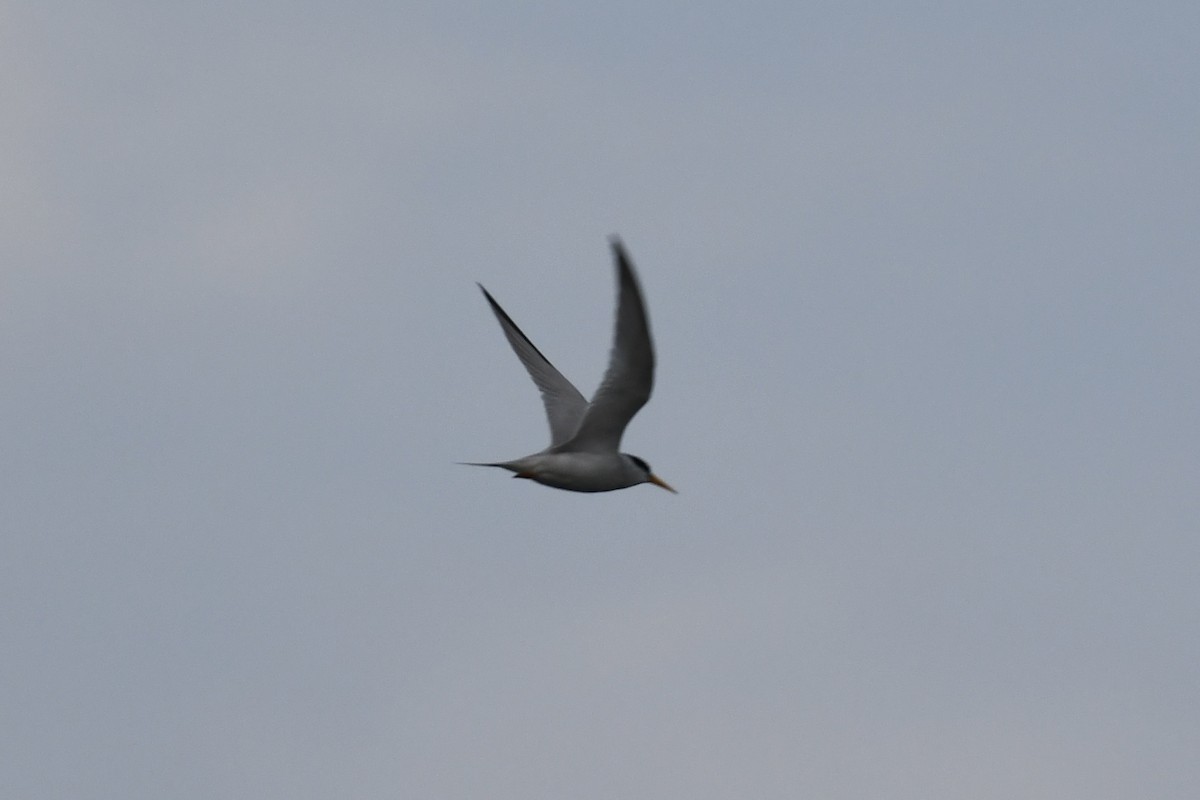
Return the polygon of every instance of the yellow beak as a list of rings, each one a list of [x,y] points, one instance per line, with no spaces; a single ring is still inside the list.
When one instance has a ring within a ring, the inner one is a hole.
[[[650,474],[647,481],[671,492],[677,494],[678,492],[663,480],[654,474]]]

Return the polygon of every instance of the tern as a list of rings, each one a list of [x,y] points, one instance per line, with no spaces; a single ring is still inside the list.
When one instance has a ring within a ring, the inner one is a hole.
[[[650,398],[654,379],[655,355],[645,307],[633,265],[619,238],[611,237],[617,283],[617,304],[613,343],[606,372],[590,403],[544,356],[482,285],[478,284],[513,349],[541,393],[552,438],[549,447],[534,454],[503,462],[465,462],[475,466],[499,467],[515,473],[512,477],[529,479],[550,487],[579,492],[604,492],[650,483],[676,494],[676,490],[654,474],[644,459],[618,451],[625,427]]]

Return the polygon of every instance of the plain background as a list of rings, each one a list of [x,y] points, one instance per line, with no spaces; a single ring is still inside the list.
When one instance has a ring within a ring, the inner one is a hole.
[[[149,3],[0,3],[0,796],[15,798],[1067,798],[1194,798],[1200,781],[1200,523],[1197,339],[1200,332],[1200,6],[1190,3]],[[547,434],[538,397],[473,284],[481,280],[558,367],[589,394],[607,361],[614,291],[606,235],[622,234],[640,270],[659,350],[658,386],[623,444],[682,492],[676,497],[650,486],[597,496],[567,494],[453,462],[511,458],[543,447]]]

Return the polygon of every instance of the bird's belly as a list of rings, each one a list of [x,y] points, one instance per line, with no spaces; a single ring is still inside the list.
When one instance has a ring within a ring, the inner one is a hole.
[[[551,487],[580,492],[604,492],[625,488],[637,483],[630,480],[619,456],[603,454],[573,453],[545,454],[538,457],[538,462],[525,471],[523,476]]]

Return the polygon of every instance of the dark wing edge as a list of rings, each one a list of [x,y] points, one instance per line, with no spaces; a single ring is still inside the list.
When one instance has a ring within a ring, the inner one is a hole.
[[[614,327],[614,335],[609,364],[602,381],[585,412],[577,433],[563,449],[576,448],[586,450],[615,451],[629,422],[650,398],[653,386],[655,363],[654,347],[645,305],[633,264],[620,238],[613,235],[610,239],[617,278],[617,304]]]
[[[587,401],[572,383],[562,375],[521,330],[492,296],[482,285],[477,283],[498,321],[511,347],[522,363],[541,394],[551,433],[551,447],[561,444],[571,438],[576,432],[587,408]]]

